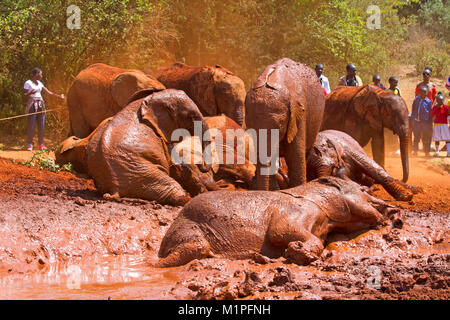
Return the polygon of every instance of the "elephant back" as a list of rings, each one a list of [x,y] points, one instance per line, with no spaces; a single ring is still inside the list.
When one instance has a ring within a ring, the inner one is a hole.
[[[129,99],[136,89],[147,88],[149,87],[163,90],[164,86],[157,81],[138,70],[118,68],[101,63],[97,63],[89,66],[80,72],[74,80],[69,90],[67,100],[71,129],[71,134],[81,138],[88,136],[103,120],[114,115],[121,110],[127,103]]]
[[[122,108],[128,104],[135,93],[142,90],[146,90],[146,94],[150,94],[153,92],[164,90],[165,86],[151,76],[147,75],[140,71],[129,71],[118,74],[112,81],[111,86],[111,94],[116,103]]]
[[[262,113],[266,115],[274,112],[278,112],[280,117],[286,117],[285,123],[286,127],[284,132],[282,123],[280,123],[280,139],[285,133],[287,142],[290,143],[297,133],[300,120],[306,117],[307,124],[311,126],[311,130],[307,131],[307,147],[311,147],[314,142],[315,137],[320,128],[324,110],[325,98],[318,79],[313,70],[304,64],[292,60],[288,58],[283,58],[266,67],[253,84],[247,95],[246,102],[246,110],[249,116],[245,119],[251,123],[255,114]],[[277,105],[283,105],[286,107],[280,111],[275,110]],[[310,131],[314,134],[308,134]]]

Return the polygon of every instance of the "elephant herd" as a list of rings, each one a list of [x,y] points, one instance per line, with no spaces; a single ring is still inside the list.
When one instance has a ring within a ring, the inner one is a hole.
[[[70,137],[63,141],[56,153],[56,161],[60,164],[71,163],[76,171],[86,173],[94,180],[97,190],[106,197],[140,198],[165,204],[184,207],[167,232],[161,244],[159,266],[173,266],[185,264],[194,259],[218,256],[238,259],[260,254],[270,257],[284,256],[297,264],[307,264],[319,257],[328,233],[335,231],[349,232],[375,226],[389,219],[399,227],[402,211],[370,195],[370,189],[376,182],[397,200],[409,201],[419,189],[405,183],[408,177],[408,118],[406,105],[402,98],[371,86],[338,88],[326,98],[314,71],[305,65],[284,57],[265,68],[247,93],[242,79],[221,66],[192,67],[179,62],[156,71],[154,76],[138,70],[121,69],[102,64],[94,64],[80,72],[70,88],[67,99],[70,121]],[[403,170],[403,181],[396,180],[384,170],[384,146],[383,131],[385,127],[399,135]],[[368,157],[362,148],[371,138],[375,161]],[[276,130],[276,136],[260,135]],[[266,151],[265,157],[261,157],[262,148]],[[275,171],[268,170],[275,164]]]

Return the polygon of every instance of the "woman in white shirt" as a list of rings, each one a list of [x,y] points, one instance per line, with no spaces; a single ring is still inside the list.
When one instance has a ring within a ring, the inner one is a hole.
[[[40,80],[43,78],[42,70],[36,68],[31,71],[31,80],[27,80],[24,85],[23,95],[27,100],[25,110],[25,114],[32,114],[28,116],[27,141],[27,150],[29,151],[33,150],[33,144],[32,144],[34,133],[35,124],[37,121],[38,131],[38,136],[39,150],[47,150],[44,144],[43,138],[44,136],[45,112],[36,114],[34,113],[38,112],[45,111],[45,103],[42,96],[42,91],[54,96],[64,99],[64,95],[57,95],[46,88]]]

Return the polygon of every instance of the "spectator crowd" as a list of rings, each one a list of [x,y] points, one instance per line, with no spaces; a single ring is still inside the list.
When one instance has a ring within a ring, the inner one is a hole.
[[[409,115],[410,123],[410,127],[414,136],[413,143],[413,155],[418,155],[418,150],[419,142],[422,142],[424,154],[429,157],[431,149],[435,150],[434,155],[436,158],[439,154],[440,141],[444,142],[445,145],[442,151],[447,151],[447,157],[450,157],[450,132],[448,124],[449,118],[449,99],[446,104],[445,98],[443,93],[437,91],[435,84],[431,81],[432,71],[432,67],[426,67],[423,72],[423,80],[417,84],[415,91],[415,98],[412,105],[412,110]],[[357,70],[356,66],[352,64],[348,64],[346,68],[346,74],[339,79],[338,86],[364,86],[361,78],[356,74]],[[390,87],[386,87],[382,84],[380,75],[376,74],[372,78],[373,84],[381,89],[389,91],[401,97],[401,93],[397,77],[391,76],[388,81]],[[315,68],[316,73],[324,90],[324,94],[328,95],[331,91],[328,78],[323,75],[324,68],[323,64],[317,64]],[[450,76],[445,86],[450,93]],[[434,149],[432,144],[432,140],[434,143]]]

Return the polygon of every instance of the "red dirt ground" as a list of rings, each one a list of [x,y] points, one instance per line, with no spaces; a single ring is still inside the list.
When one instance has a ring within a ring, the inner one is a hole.
[[[116,299],[450,299],[450,251],[449,234],[450,192],[449,175],[442,165],[448,159],[440,159],[441,164],[433,164],[433,159],[413,158],[410,163],[411,175],[409,183],[422,186],[426,191],[407,203],[394,201],[383,189],[376,191],[378,197],[405,208],[404,228],[393,229],[389,226],[348,235],[336,234],[329,237],[327,248],[321,259],[308,266],[300,266],[288,263],[284,258],[273,260],[259,256],[252,260],[232,261],[224,259],[195,260],[185,266],[165,269],[153,269],[145,261],[154,261],[163,235],[181,209],[140,200],[125,200],[118,202],[103,199],[96,191],[92,180],[64,172],[56,173],[23,166],[6,159],[0,159],[0,283],[2,287],[0,298],[11,299],[25,298]],[[83,280],[78,290],[66,286],[67,264],[80,265]],[[401,177],[400,158],[388,158],[386,168],[395,177]],[[371,287],[368,282],[375,274],[380,281],[378,288]]]

